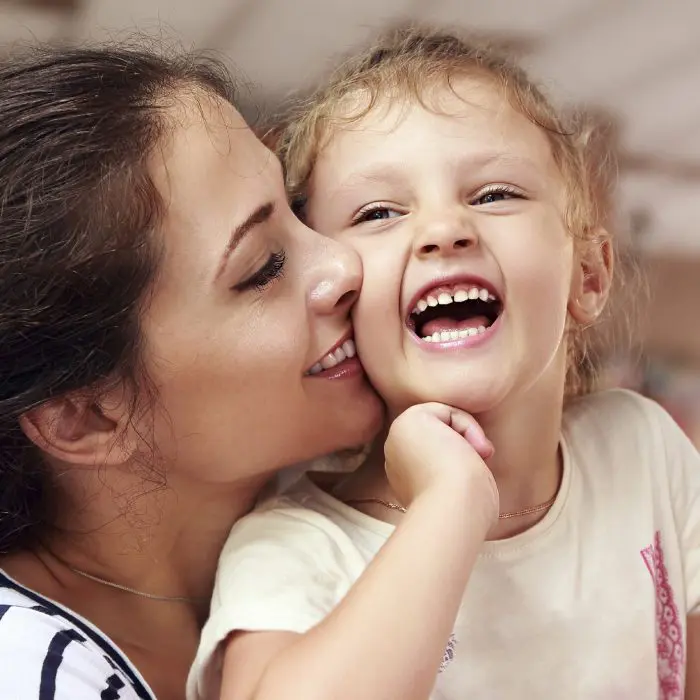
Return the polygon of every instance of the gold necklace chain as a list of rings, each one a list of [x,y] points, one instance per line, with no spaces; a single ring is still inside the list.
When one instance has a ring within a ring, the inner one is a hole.
[[[202,602],[202,598],[182,596],[163,596],[141,591],[134,588],[113,582],[88,573],[66,563],[67,567],[74,573],[92,581],[115,589],[155,601],[191,603]],[[516,511],[498,514],[499,519],[507,519],[539,513],[551,507],[556,499],[556,495],[541,504]],[[360,504],[375,503],[392,510],[396,510],[405,514],[407,510],[403,505],[377,498],[366,498],[364,499],[352,499],[345,502],[349,504]]]
[[[499,514],[499,519],[508,519],[538,513],[548,509],[553,505],[556,499],[556,494],[552,498],[541,504],[516,511],[503,513]],[[407,512],[406,508],[399,504],[377,498],[366,498],[364,499],[352,499],[345,502],[349,505],[352,504],[360,504],[375,503],[383,506],[389,509],[396,510],[403,513]]]
[[[98,577],[76,568],[70,565],[65,564],[72,572],[85,578],[97,583],[132,594],[156,601],[169,602],[195,603],[202,602],[203,598],[180,596],[165,596],[148,593]]]

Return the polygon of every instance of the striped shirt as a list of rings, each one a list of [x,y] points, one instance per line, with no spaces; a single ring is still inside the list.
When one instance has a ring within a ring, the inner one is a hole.
[[[20,585],[0,570],[0,700],[157,700],[136,669],[116,646],[94,626],[66,608]]]

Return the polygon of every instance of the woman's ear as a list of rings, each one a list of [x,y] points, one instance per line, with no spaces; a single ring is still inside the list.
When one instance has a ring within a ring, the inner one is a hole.
[[[584,326],[590,325],[596,321],[604,309],[609,297],[612,281],[614,262],[613,251],[609,236],[605,230],[601,229],[596,237],[578,252],[573,274],[568,307],[569,312],[576,322]]]
[[[44,452],[63,462],[78,466],[92,467],[124,464],[133,456],[137,449],[134,431],[130,430],[131,408],[130,398],[123,386],[101,394],[99,400],[88,393],[74,393],[50,400],[20,416],[20,425],[26,436]]]

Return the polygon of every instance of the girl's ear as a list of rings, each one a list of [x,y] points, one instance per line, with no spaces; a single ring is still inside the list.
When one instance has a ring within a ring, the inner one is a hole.
[[[600,229],[597,235],[592,242],[586,244],[584,248],[578,252],[571,285],[568,307],[569,312],[576,322],[584,326],[589,325],[596,321],[604,309],[609,297],[612,281],[614,262],[613,251],[609,236],[604,229]]]

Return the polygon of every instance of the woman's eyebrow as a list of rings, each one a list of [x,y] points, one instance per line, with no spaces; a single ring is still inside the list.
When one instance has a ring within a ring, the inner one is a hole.
[[[215,279],[219,277],[223,270],[231,254],[250,231],[257,226],[269,220],[273,214],[275,207],[273,202],[269,202],[260,206],[254,211],[241,223],[234,229],[230,237],[223,254],[216,274]]]

